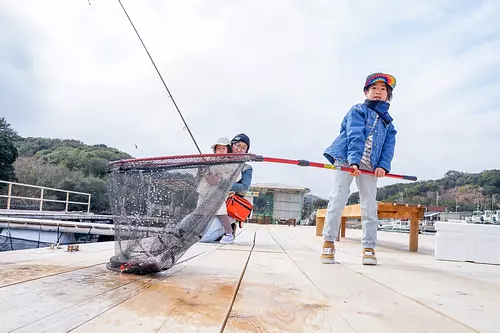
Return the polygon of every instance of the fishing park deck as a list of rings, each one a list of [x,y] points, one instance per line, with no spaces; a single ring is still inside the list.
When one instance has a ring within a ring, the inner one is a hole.
[[[0,253],[0,332],[225,332],[500,332],[500,266],[438,261],[432,256],[434,235],[420,235],[420,253],[408,252],[408,234],[379,232],[378,267],[360,265],[360,231],[347,229],[347,237],[337,245],[337,265],[323,265],[318,261],[322,243],[312,227],[269,226],[246,224],[232,245],[198,243],[189,250],[177,265],[168,271],[148,276],[138,276],[109,272],[104,265],[115,251],[113,242],[81,244],[79,252],[67,252],[65,247],[57,250],[35,249]]]

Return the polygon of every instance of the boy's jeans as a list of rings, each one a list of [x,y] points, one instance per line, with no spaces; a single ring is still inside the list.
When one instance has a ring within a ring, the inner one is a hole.
[[[371,175],[366,175],[362,174],[356,178],[356,183],[359,190],[360,197],[361,215],[363,233],[362,240],[362,244],[364,248],[375,248],[377,238],[378,216],[377,212],[378,208],[376,200],[377,184],[377,178]],[[338,236],[342,213],[348,199],[350,192],[350,186],[354,177],[348,172],[340,171],[334,171],[334,186],[330,194],[329,202],[325,218],[325,222],[323,230],[323,234],[324,240],[334,242]],[[361,169],[366,169],[366,166],[360,166]]]

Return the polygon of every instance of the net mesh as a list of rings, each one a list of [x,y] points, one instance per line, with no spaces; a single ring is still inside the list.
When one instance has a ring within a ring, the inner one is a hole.
[[[110,174],[108,185],[111,212],[114,216],[115,236],[115,254],[107,264],[108,269],[125,273],[146,274],[168,269],[193,245],[198,242],[208,228],[214,216],[223,204],[232,185],[240,173],[244,163],[251,160],[251,155],[241,154],[218,155],[197,155],[129,160],[115,162],[111,163]]]

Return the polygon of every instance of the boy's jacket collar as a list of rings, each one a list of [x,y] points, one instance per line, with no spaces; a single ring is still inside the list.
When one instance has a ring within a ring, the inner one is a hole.
[[[375,111],[382,120],[386,126],[390,124],[393,120],[393,118],[389,115],[388,111],[391,104],[385,101],[371,100],[366,99],[364,103],[367,107]]]

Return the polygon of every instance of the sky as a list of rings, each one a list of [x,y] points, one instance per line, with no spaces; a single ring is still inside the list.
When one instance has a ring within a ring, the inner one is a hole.
[[[232,137],[243,132],[251,138],[251,152],[259,155],[328,163],[322,154],[339,133],[341,121],[352,106],[364,100],[363,85],[367,75],[374,72],[385,72],[396,76],[397,83],[390,109],[398,135],[391,172],[417,176],[419,180],[440,179],[449,169],[473,173],[499,167],[500,157],[497,139],[500,132],[500,109],[497,97],[500,85],[500,1],[436,0],[378,0],[300,1],[296,0],[254,1],[212,1],[122,0],[202,151],[209,154],[211,144],[220,136]],[[116,0],[0,0],[0,113],[21,136],[75,139],[88,144],[106,144],[138,157],[197,154],[196,148],[141,44]],[[257,162],[253,166],[253,183],[282,183],[310,188],[312,193],[327,198],[332,184],[332,170]],[[379,186],[400,182],[386,177],[379,181]]]

